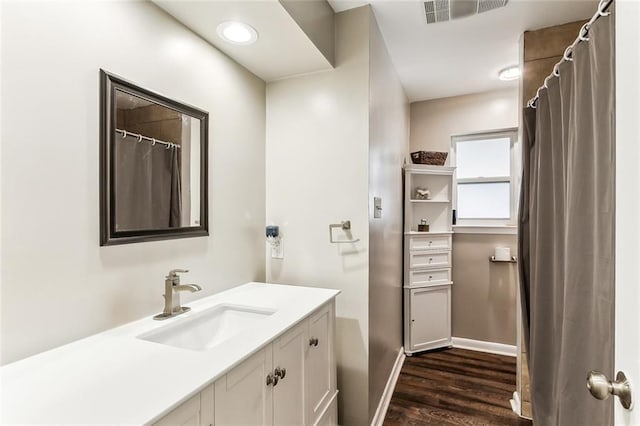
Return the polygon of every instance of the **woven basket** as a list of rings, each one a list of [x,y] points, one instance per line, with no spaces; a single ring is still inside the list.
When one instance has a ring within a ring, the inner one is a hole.
[[[419,164],[432,165],[442,166],[445,164],[448,154],[447,152],[420,151],[416,151],[411,153],[412,162],[415,164]]]

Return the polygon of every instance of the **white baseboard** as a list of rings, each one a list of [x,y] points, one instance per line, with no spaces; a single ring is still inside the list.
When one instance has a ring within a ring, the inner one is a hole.
[[[385,387],[372,421],[370,426],[382,426],[395,388],[404,361],[406,356],[403,347],[401,347]]]
[[[517,353],[517,346],[491,342],[463,338],[453,337],[452,342],[453,347],[489,353],[516,357]]]

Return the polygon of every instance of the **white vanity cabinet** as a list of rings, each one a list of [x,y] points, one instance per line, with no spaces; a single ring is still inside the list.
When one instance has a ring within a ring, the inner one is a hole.
[[[162,419],[155,423],[154,426],[212,426],[214,423],[214,389],[212,384],[198,394],[194,396],[162,418]]]
[[[405,352],[409,355],[422,351],[451,345],[451,330],[452,246],[452,211],[453,179],[454,168],[441,166],[417,165],[407,165],[405,169],[404,265],[404,332]],[[429,225],[428,231],[422,230],[417,226],[423,218]],[[430,191],[427,199],[421,199],[418,189]]]
[[[335,345],[335,299],[341,292],[334,289],[250,282],[189,303],[192,310],[180,316],[160,322],[150,316],[1,367],[0,424],[138,424],[162,426],[288,425],[337,426],[337,403]]]
[[[330,302],[319,309],[269,344],[258,353],[234,368],[224,376],[215,382],[215,426],[234,425],[316,425],[322,420],[324,425],[336,425],[336,367],[334,351],[334,304]]]

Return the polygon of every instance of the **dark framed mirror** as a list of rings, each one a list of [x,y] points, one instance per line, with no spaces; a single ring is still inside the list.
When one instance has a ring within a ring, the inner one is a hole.
[[[208,112],[138,86],[115,75],[100,69],[100,246],[108,245],[189,237],[208,236]]]

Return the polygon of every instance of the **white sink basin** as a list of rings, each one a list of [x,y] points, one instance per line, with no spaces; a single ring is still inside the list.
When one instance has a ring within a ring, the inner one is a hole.
[[[185,317],[169,318],[168,322],[177,321],[159,328],[137,336],[140,339],[181,348],[200,351],[211,348],[246,330],[260,320],[274,313],[276,311],[260,308],[225,304],[216,306],[195,314]]]

